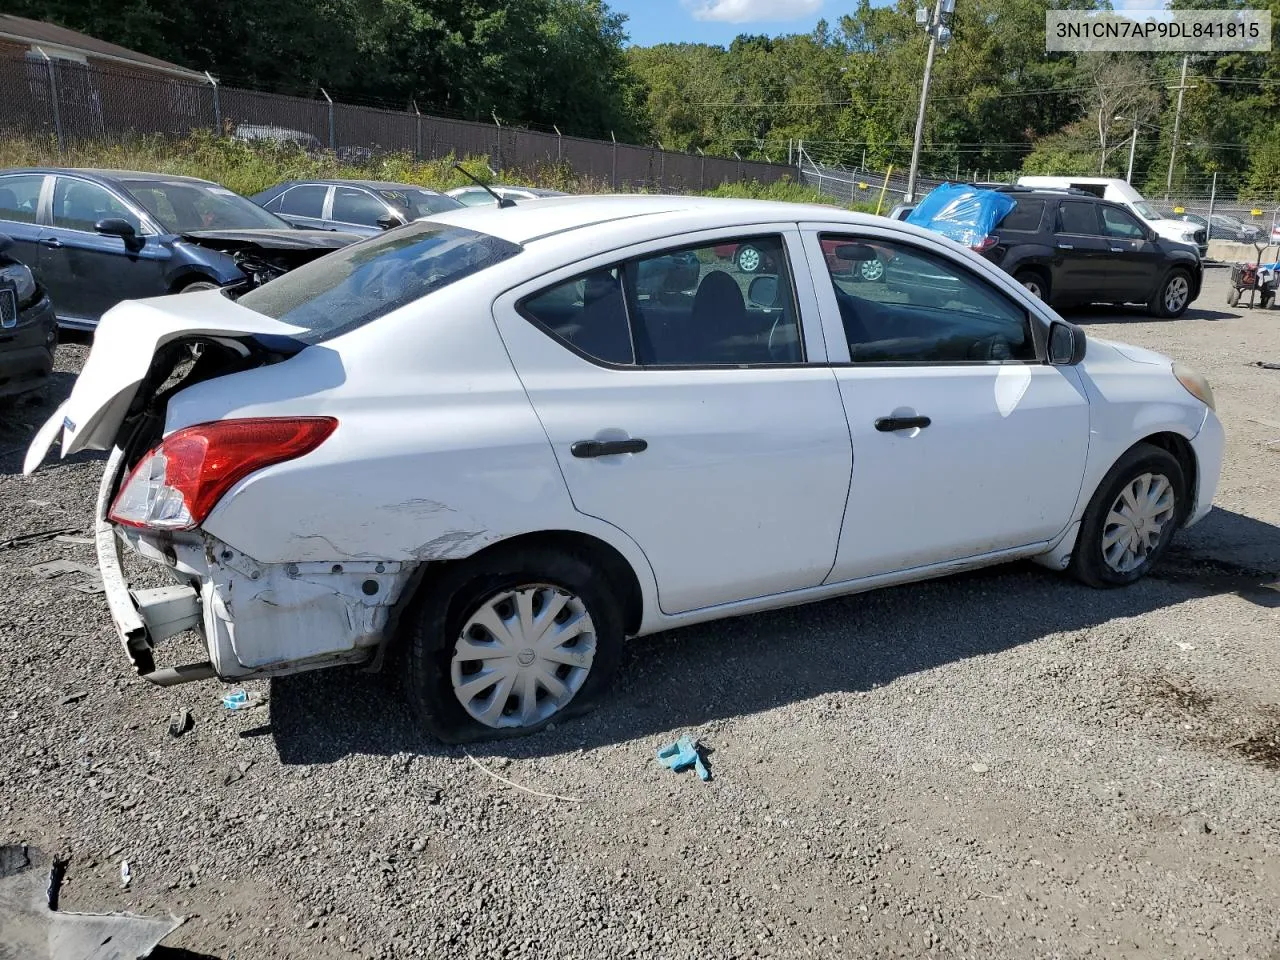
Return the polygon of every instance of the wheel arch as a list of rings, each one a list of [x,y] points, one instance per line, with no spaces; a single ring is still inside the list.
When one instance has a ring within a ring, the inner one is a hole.
[[[1145,437],[1123,452],[1122,457],[1139,444],[1145,444],[1157,447],[1171,454],[1178,462],[1183,472],[1187,485],[1184,508],[1178,522],[1183,522],[1197,501],[1199,482],[1199,467],[1198,460],[1191,442],[1186,437],[1171,431],[1162,431]]]

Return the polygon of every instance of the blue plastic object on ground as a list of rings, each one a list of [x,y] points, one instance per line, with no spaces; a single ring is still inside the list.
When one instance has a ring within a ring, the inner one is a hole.
[[[998,223],[1016,206],[1016,202],[1005,193],[958,184],[944,183],[926,195],[908,216],[905,222],[931,230],[967,246],[974,246],[996,229]]]
[[[697,748],[697,744],[686,735],[675,742],[658,750],[657,754],[658,758],[665,766],[677,772],[693,766],[700,778],[704,781],[708,781],[712,778]]]

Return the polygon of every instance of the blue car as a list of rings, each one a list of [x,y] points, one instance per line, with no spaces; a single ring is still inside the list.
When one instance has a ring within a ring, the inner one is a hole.
[[[193,178],[141,172],[47,168],[0,170],[0,233],[13,239],[7,254],[30,267],[39,285],[49,292],[60,326],[92,330],[103,313],[122,300],[225,287],[235,296],[294,268],[363,238],[355,234],[323,230],[300,230],[219,184]]]
[[[453,198],[416,185],[390,182],[359,180],[294,180],[281,183],[250,197],[254,202],[298,227],[345,231],[371,237],[383,231],[437,213],[462,208],[464,204]]]

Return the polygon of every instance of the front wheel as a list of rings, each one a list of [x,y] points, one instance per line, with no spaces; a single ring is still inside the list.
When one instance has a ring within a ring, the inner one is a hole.
[[[1191,300],[1190,277],[1186,271],[1180,268],[1174,268],[1162,281],[1155,295],[1148,305],[1149,312],[1155,316],[1168,319],[1177,318],[1185,312]]]
[[[862,262],[859,269],[859,273],[863,281],[870,282],[877,282],[883,278],[885,271],[884,262],[877,257]]]
[[[545,548],[527,548],[521,551],[502,551],[452,565],[427,587],[412,621],[408,638],[408,698],[427,731],[448,744],[466,743],[528,735],[556,721],[588,712],[607,689],[620,660],[624,629],[613,586],[596,566],[577,556]]]
[[[1186,479],[1179,461],[1165,450],[1143,442],[1128,451],[1105,477],[1085,511],[1070,566],[1072,574],[1090,586],[1102,588],[1129,585],[1147,574],[1167,550],[1173,536],[1185,515]]]
[[[181,293],[191,293],[219,289],[219,284],[210,281],[196,280],[183,286],[178,292]]]

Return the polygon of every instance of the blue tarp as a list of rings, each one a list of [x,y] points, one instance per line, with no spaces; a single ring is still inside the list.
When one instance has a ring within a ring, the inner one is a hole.
[[[1003,217],[1017,204],[1005,193],[958,184],[944,183],[926,195],[908,216],[906,222],[934,231],[967,246],[975,245],[992,232]]]

